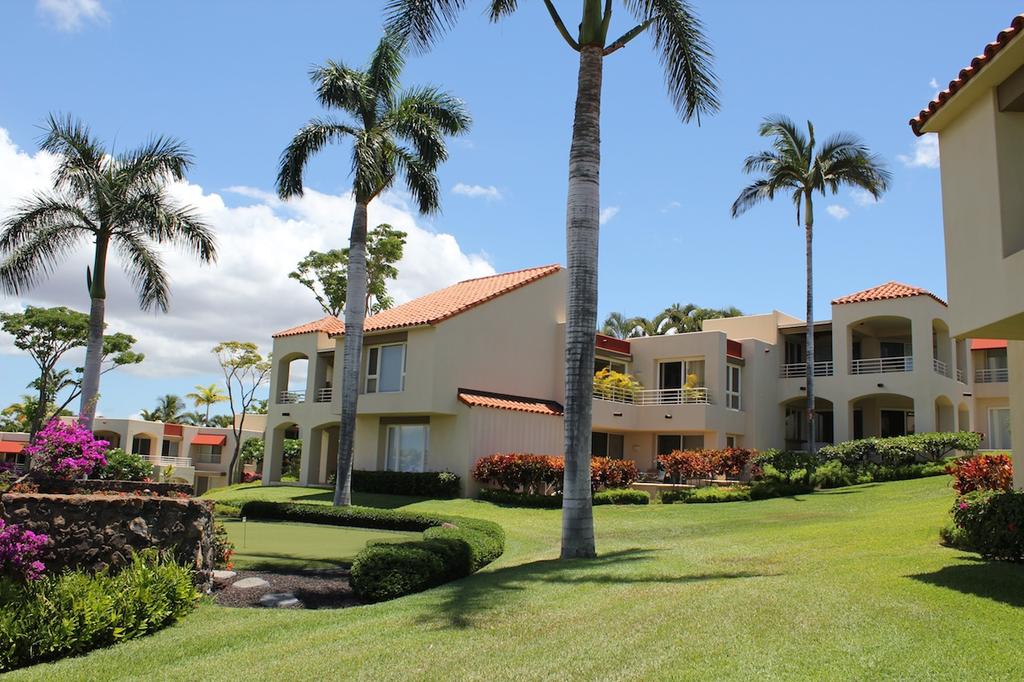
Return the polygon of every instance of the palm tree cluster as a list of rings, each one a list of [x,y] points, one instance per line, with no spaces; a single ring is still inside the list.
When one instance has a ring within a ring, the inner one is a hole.
[[[178,395],[167,394],[158,398],[156,406],[152,411],[144,409],[139,411],[140,418],[146,421],[157,421],[167,423],[201,426],[211,426],[226,427],[231,425],[231,418],[224,415],[215,415],[211,417],[209,413],[212,406],[218,403],[224,402],[228,399],[219,386],[215,384],[208,385],[197,385],[194,391],[186,394],[186,398],[192,401],[197,410],[188,412],[185,400]]]
[[[628,317],[618,312],[613,312],[608,315],[599,331],[603,334],[614,338],[623,339],[694,332],[701,331],[704,320],[739,316],[743,315],[742,311],[733,306],[720,309],[701,307],[691,303],[684,305],[675,303],[651,318],[641,317]]]

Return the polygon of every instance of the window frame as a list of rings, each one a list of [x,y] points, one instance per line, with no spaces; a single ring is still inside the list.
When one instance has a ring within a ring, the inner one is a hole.
[[[399,393],[404,391],[406,375],[407,351],[407,343],[403,342],[373,345],[366,347],[366,366],[363,389],[365,394],[388,393]],[[400,386],[398,390],[380,390],[380,379],[381,361],[384,349],[391,347],[401,347],[401,355]],[[371,391],[371,381],[374,383]]]
[[[726,370],[726,407],[731,410],[742,411],[742,376],[741,366],[733,363],[727,363]],[[735,383],[733,379],[735,375]]]
[[[419,468],[411,471],[416,472],[422,472],[427,471],[427,464],[430,448],[430,425],[426,423],[418,423],[414,424],[387,424],[385,428],[384,461],[384,470],[398,472],[409,471],[400,468],[401,458],[401,430],[409,428],[422,428],[424,432],[424,444],[422,456]],[[396,455],[395,468],[391,468],[389,460],[391,451],[392,433],[397,433],[399,437]]]

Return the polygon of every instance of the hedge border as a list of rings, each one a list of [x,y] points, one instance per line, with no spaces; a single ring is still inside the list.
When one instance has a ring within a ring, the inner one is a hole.
[[[498,523],[467,517],[419,513],[367,507],[337,507],[313,504],[250,500],[241,505],[241,514],[245,517],[352,527],[423,532],[422,540],[398,543],[372,543],[359,552],[354,559],[350,577],[354,593],[368,602],[379,602],[418,592],[472,574],[501,556],[505,545],[505,531]]]

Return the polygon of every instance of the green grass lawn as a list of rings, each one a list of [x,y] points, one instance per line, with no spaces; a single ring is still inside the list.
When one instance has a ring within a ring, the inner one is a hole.
[[[470,500],[413,503],[406,508],[487,518],[500,522],[509,534],[506,555],[474,576],[388,603],[336,611],[236,610],[205,604],[180,623],[153,636],[104,649],[83,657],[12,673],[10,679],[70,680],[139,679],[234,679],[246,669],[265,679],[562,679],[1020,679],[1024,673],[1024,566],[982,562],[967,553],[938,546],[937,535],[953,499],[946,476],[833,490],[805,496],[746,503],[595,508],[600,558],[593,561],[558,562],[559,510],[508,509]]]
[[[299,523],[250,520],[244,523],[237,519],[224,519],[224,524],[230,540],[235,544],[236,551],[232,559],[235,570],[267,570],[336,568],[340,564],[350,563],[355,555],[368,543],[373,541],[394,542],[421,539],[422,533],[374,530]]]

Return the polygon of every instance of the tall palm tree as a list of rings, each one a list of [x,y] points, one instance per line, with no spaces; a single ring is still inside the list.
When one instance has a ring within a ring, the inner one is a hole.
[[[712,72],[710,49],[704,37],[701,24],[687,0],[622,0],[636,24],[616,39],[609,41],[613,0],[581,0],[582,10],[576,34],[570,32],[551,0],[543,0],[554,25],[568,46],[579,55],[575,110],[569,162],[566,228],[568,283],[566,331],[565,442],[561,557],[596,557],[590,476],[590,454],[592,434],[592,389],[597,311],[601,91],[604,59],[624,47],[642,33],[649,33],[664,69],[669,96],[684,122],[718,108],[716,79]],[[412,38],[420,47],[426,47],[454,22],[468,0],[387,0],[388,27]],[[515,0],[486,0],[492,22],[515,12],[519,3]]]
[[[52,192],[37,194],[19,205],[4,223],[0,241],[0,289],[15,295],[27,290],[53,272],[62,260],[86,240],[94,242],[93,267],[87,268],[86,281],[91,301],[88,339],[82,384],[79,415],[85,424],[91,425],[98,397],[103,351],[107,261],[111,247],[118,253],[125,272],[138,293],[140,308],[167,311],[170,297],[169,276],[156,245],[169,243],[195,255],[204,264],[217,260],[214,233],[191,207],[177,205],[166,193],[167,183],[184,178],[193,158],[181,142],[158,135],[135,150],[116,154],[107,150],[85,125],[69,116],[61,118],[51,115],[40,148],[58,157]]]
[[[343,369],[339,447],[334,504],[351,505],[351,471],[358,392],[358,380],[367,298],[367,207],[376,197],[393,186],[399,175],[403,175],[406,187],[423,215],[439,210],[439,191],[436,169],[448,157],[444,136],[466,132],[471,121],[461,100],[430,86],[400,91],[399,79],[404,65],[404,41],[390,33],[381,40],[366,67],[360,70],[332,61],[313,69],[311,76],[321,106],[348,114],[349,122],[316,118],[301,129],[281,155],[277,189],[282,198],[303,195],[303,171],[310,158],[330,142],[352,142],[353,191],[355,206],[349,241],[347,294],[344,314]]]
[[[761,173],[761,177],[742,190],[731,209],[734,218],[760,203],[774,199],[777,193],[785,193],[795,205],[798,227],[802,216],[805,233],[806,282],[806,376],[808,452],[814,454],[816,446],[814,380],[813,269],[812,247],[814,218],[813,199],[815,192],[821,195],[836,194],[842,186],[860,188],[878,199],[889,187],[891,175],[880,158],[872,153],[861,139],[849,133],[837,133],[817,147],[813,124],[808,120],[806,136],[790,118],[776,115],[765,119],[759,129],[759,135],[770,140],[770,148],[748,157],[743,165],[746,173]]]
[[[619,339],[624,339],[628,338],[632,329],[632,318],[626,318],[622,313],[616,312],[612,312],[607,317],[604,322],[600,331],[604,335]]]
[[[147,421],[160,421],[166,423],[180,423],[183,418],[188,414],[185,410],[185,404],[182,398],[173,394],[167,394],[158,398],[155,410],[141,410],[140,413],[141,418]]]
[[[200,385],[195,386],[195,391],[186,394],[186,398],[192,401],[196,408],[205,407],[205,414],[201,420],[204,425],[209,425],[209,414],[211,406],[224,401],[228,399],[221,389],[218,384],[211,384],[206,386]]]

